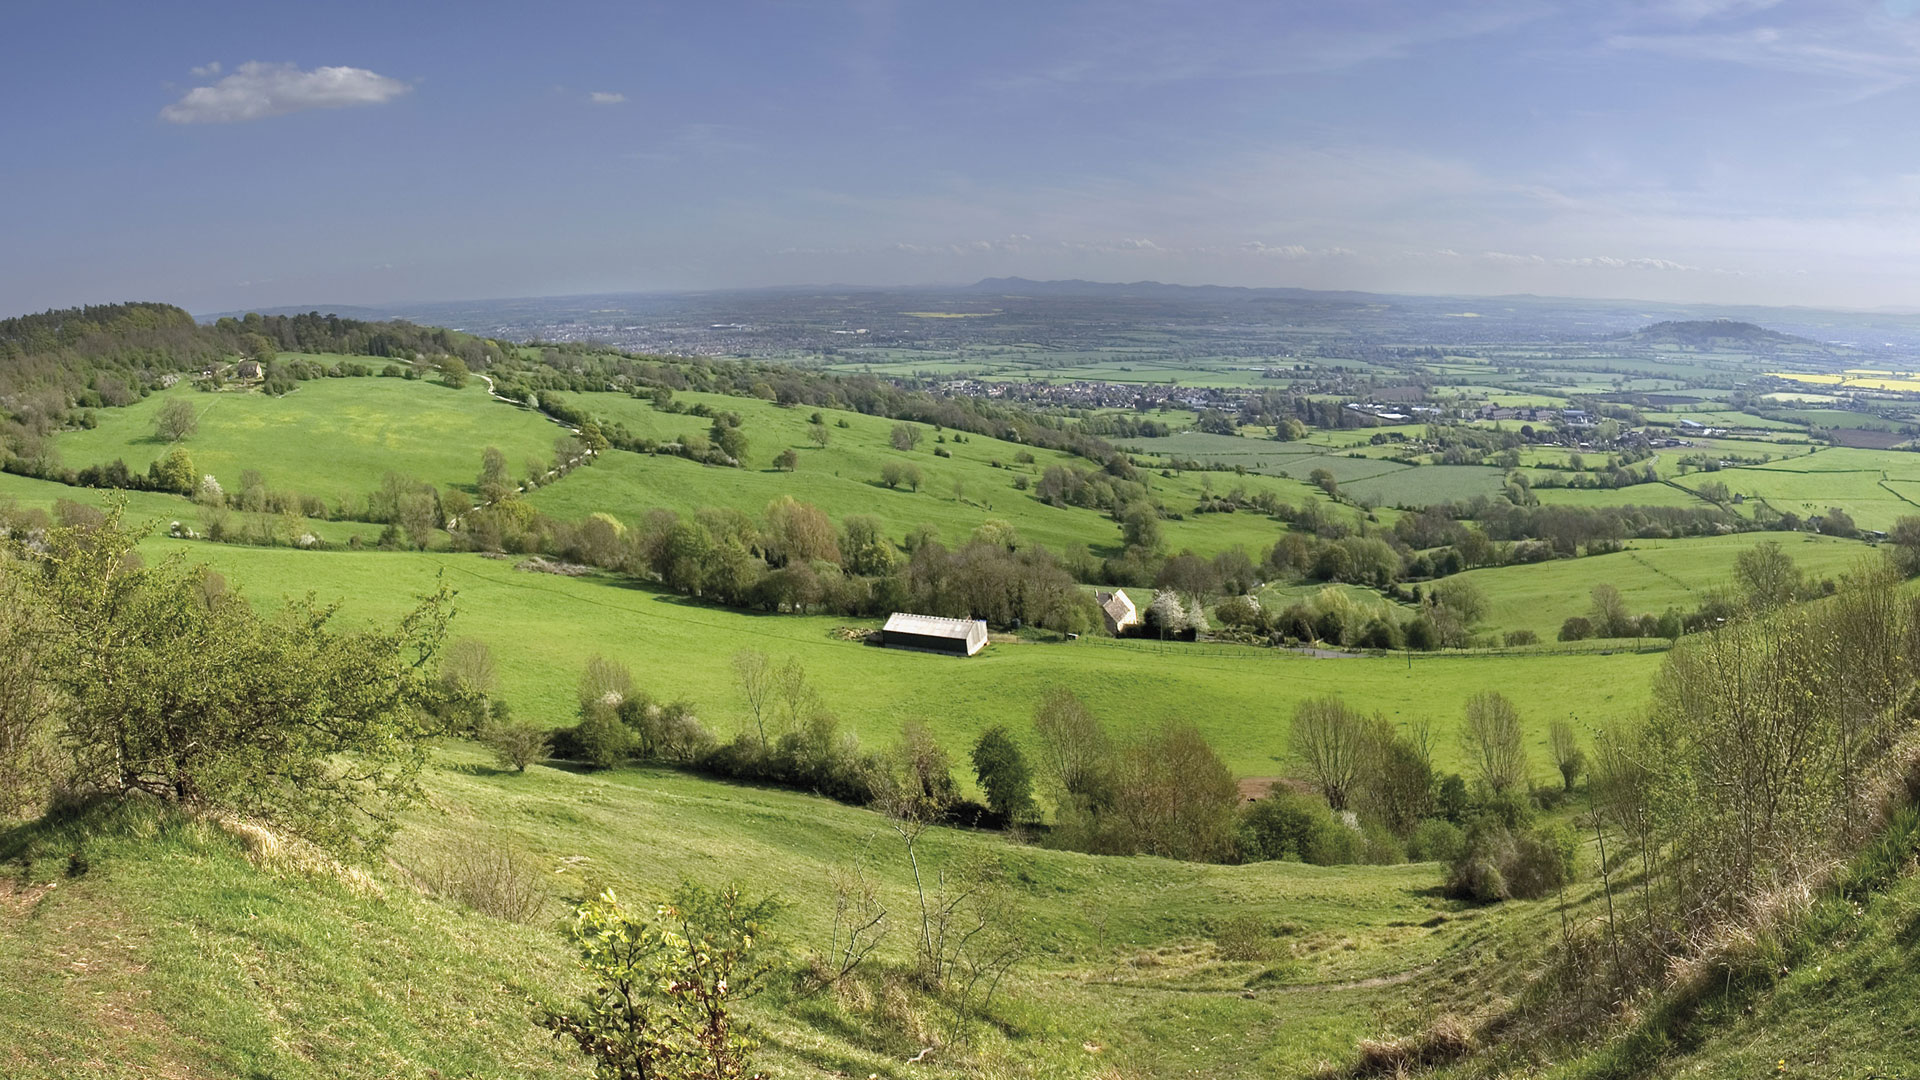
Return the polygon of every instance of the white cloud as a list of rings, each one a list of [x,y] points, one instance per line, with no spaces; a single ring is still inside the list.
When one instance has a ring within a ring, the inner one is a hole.
[[[190,69],[190,74],[197,78],[208,78],[218,75],[222,70],[222,64],[218,61],[214,61],[207,64]]]
[[[589,93],[588,98],[589,103],[600,105],[612,105],[624,103],[627,99],[624,93],[607,91],[594,91]]]
[[[173,123],[228,123],[276,116],[303,110],[381,104],[407,93],[411,88],[401,81],[361,68],[334,66],[303,70],[290,63],[278,64],[250,60],[214,84],[192,88],[179,101],[162,109],[159,117]],[[206,74],[217,74],[218,66],[209,64]]]

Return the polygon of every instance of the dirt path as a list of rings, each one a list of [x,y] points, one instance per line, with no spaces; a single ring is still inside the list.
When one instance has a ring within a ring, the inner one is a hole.
[[[1133,981],[1095,979],[1091,978],[1080,980],[1083,984],[1155,992],[1210,996],[1260,996],[1350,992],[1391,987],[1405,984],[1434,969],[1435,964],[1427,964],[1406,971],[1354,980],[1257,988],[1233,987],[1193,987]]]

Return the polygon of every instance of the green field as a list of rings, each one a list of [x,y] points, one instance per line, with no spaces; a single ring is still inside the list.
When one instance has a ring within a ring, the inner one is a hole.
[[[1610,489],[1592,488],[1537,487],[1532,490],[1540,504],[1590,507],[1631,505],[1683,507],[1697,509],[1710,509],[1712,504],[1688,490],[1663,483],[1653,483]]]
[[[1712,474],[1695,474],[1680,481],[1688,487],[1711,481],[1724,482],[1732,493],[1761,498],[1778,511],[1799,513],[1802,517],[1825,513],[1830,507],[1841,507],[1864,529],[1886,530],[1900,517],[1920,514],[1913,485],[1920,484],[1920,454],[1893,450],[1872,450],[1835,447],[1766,465],[1721,470]]]
[[[499,446],[516,476],[524,475],[529,458],[546,464],[563,429],[541,415],[489,398],[485,384],[477,379],[457,392],[433,381],[372,377],[312,380],[282,398],[246,391],[201,392],[180,385],[125,408],[100,410],[98,428],[61,434],[55,442],[62,462],[71,469],[121,459],[139,473],[172,448],[154,437],[153,420],[164,401],[178,397],[192,403],[200,415],[198,432],[183,442],[199,472],[213,474],[228,491],[238,491],[243,469],[258,469],[271,489],[317,495],[332,503],[363,498],[390,471],[439,486],[473,489],[484,447]]]
[[[1169,718],[1192,721],[1243,776],[1280,773],[1292,708],[1303,698],[1335,693],[1398,722],[1431,717],[1442,734],[1438,760],[1453,769],[1463,760],[1452,732],[1471,693],[1491,689],[1511,696],[1530,725],[1537,770],[1546,775],[1545,726],[1564,711],[1567,686],[1583,686],[1583,714],[1597,720],[1629,716],[1643,706],[1659,656],[1415,654],[1327,660],[1266,648],[1086,638],[1076,642],[995,644],[978,657],[962,659],[877,648],[838,639],[830,632],[846,619],[744,613],[702,605],[613,576],[570,577],[517,571],[512,561],[472,555],[297,551],[157,541],[148,543],[155,557],[173,549],[216,567],[258,603],[313,591],[323,600],[339,599],[346,619],[391,618],[443,576],[460,594],[453,634],[486,640],[499,658],[504,695],[517,712],[553,726],[571,722],[577,677],[587,658],[598,653],[630,665],[640,684],[659,697],[690,699],[711,728],[730,737],[745,718],[731,685],[730,657],[744,648],[801,661],[830,706],[870,745],[884,745],[909,718],[923,720],[956,753],[988,725],[1004,722],[1025,738],[1034,704],[1053,686],[1073,688],[1119,732],[1138,732]]]
[[[530,496],[531,505],[550,516],[572,519],[603,511],[629,523],[648,508],[663,507],[689,512],[704,506],[727,506],[755,515],[783,494],[819,506],[836,520],[850,514],[874,514],[897,539],[921,524],[933,525],[948,544],[963,541],[984,519],[1006,520],[1026,539],[1057,550],[1083,543],[1098,551],[1118,549],[1119,527],[1101,510],[1047,505],[1034,492],[1044,470],[1052,464],[1089,471],[1095,464],[1073,455],[922,425],[924,439],[915,451],[896,451],[888,441],[895,421],[853,412],[819,410],[828,425],[830,443],[822,449],[808,439],[812,409],[783,407],[757,399],[681,393],[675,399],[739,413],[749,444],[747,469],[717,468],[674,456],[609,451],[596,464]],[[1208,554],[1244,546],[1256,559],[1277,539],[1281,526],[1259,514],[1190,515],[1162,523],[1168,546]],[[1304,483],[1266,476],[1179,473],[1169,477],[1147,472],[1140,477],[1171,512],[1184,513],[1200,500],[1207,484],[1221,495],[1234,488],[1271,491],[1290,504],[1324,497]],[[706,429],[707,421],[656,411],[650,404],[616,394],[575,394],[566,401],[653,438]],[[886,487],[880,479],[883,466],[890,461],[913,463],[925,477],[920,491]],[[799,455],[799,468],[790,474],[767,467],[773,456],[790,447]],[[1015,477],[1026,477],[1028,491],[1014,488]],[[1030,465],[1015,460],[1023,452],[1036,458]]]
[[[1476,570],[1458,576],[1484,591],[1490,607],[1484,627],[1500,632],[1530,628],[1544,640],[1553,640],[1565,618],[1588,614],[1591,588],[1604,582],[1617,587],[1633,614],[1659,614],[1671,606],[1684,613],[1697,607],[1709,590],[1729,586],[1736,555],[1761,543],[1776,542],[1814,582],[1843,574],[1858,561],[1873,555],[1874,549],[1860,542],[1806,534],[1755,532],[1716,537],[1630,541],[1626,551],[1601,555]]]

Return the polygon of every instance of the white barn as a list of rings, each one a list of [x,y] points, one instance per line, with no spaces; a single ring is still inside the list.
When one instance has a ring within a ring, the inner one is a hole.
[[[880,634],[881,645],[970,656],[979,652],[987,642],[987,626],[982,620],[955,619],[895,612],[889,617]]]

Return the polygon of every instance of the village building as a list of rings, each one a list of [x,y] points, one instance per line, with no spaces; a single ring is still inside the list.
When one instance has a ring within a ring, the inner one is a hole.
[[[1137,627],[1141,621],[1137,608],[1125,592],[1117,590],[1111,591],[1100,590],[1093,595],[1102,611],[1104,624],[1110,636],[1121,636],[1130,628]]]
[[[256,360],[249,359],[240,361],[236,370],[237,379],[258,379],[262,377],[262,365]]]
[[[891,615],[880,632],[880,644],[887,647],[902,648],[970,656],[979,652],[987,642],[987,627],[983,620],[955,619],[896,612]]]

